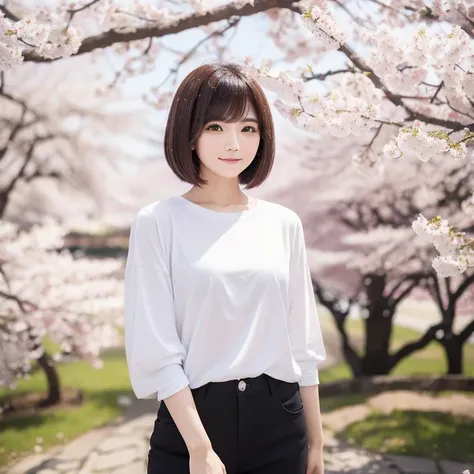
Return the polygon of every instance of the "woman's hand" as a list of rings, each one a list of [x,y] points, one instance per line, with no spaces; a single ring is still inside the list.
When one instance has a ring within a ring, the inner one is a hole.
[[[190,474],[226,474],[226,469],[224,465],[213,449],[208,449],[204,450],[195,451],[190,453]]]
[[[306,474],[324,474],[324,467],[323,452],[322,448],[316,447],[309,447],[308,454],[308,460]]]

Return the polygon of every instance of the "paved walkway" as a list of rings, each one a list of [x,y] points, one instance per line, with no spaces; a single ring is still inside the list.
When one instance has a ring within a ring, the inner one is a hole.
[[[11,474],[144,474],[149,438],[156,414],[157,404],[152,400],[141,400],[130,407],[123,418],[113,425],[96,430],[80,437],[63,447],[29,457],[7,471],[0,471]],[[437,462],[427,459],[414,457],[379,455],[362,450],[336,439],[331,430],[337,430],[346,424],[365,416],[360,406],[345,408],[323,415],[323,422],[328,428],[325,432],[325,474],[461,474],[468,469],[474,474],[474,466],[465,464],[445,461]]]

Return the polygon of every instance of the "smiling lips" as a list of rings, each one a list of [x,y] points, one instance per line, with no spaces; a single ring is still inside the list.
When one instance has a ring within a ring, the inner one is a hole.
[[[227,163],[236,163],[240,161],[240,159],[232,158],[220,158],[218,159]]]

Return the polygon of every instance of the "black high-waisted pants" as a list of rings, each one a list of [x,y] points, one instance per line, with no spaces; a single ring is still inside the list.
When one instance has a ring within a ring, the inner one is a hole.
[[[258,377],[207,384],[192,391],[198,412],[216,453],[226,467],[227,474],[305,474],[307,462],[307,431],[298,383],[287,383],[263,374]],[[147,474],[189,474],[189,456],[185,443],[164,402],[161,402],[150,441]]]

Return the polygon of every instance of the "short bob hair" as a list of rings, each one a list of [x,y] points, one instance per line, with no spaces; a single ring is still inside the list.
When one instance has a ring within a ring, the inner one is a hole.
[[[230,63],[219,64],[209,63],[194,69],[181,83],[173,99],[165,129],[164,148],[165,157],[169,166],[180,180],[200,187],[207,182],[200,177],[200,161],[196,151],[192,149],[205,125],[212,121],[236,122],[242,119],[247,112],[249,102],[253,105],[256,111],[260,132],[260,143],[254,160],[239,176],[239,183],[245,185],[248,189],[261,185],[269,175],[273,165],[275,152],[274,137],[274,126],[269,105],[263,91],[255,79],[246,74],[238,64]]]

